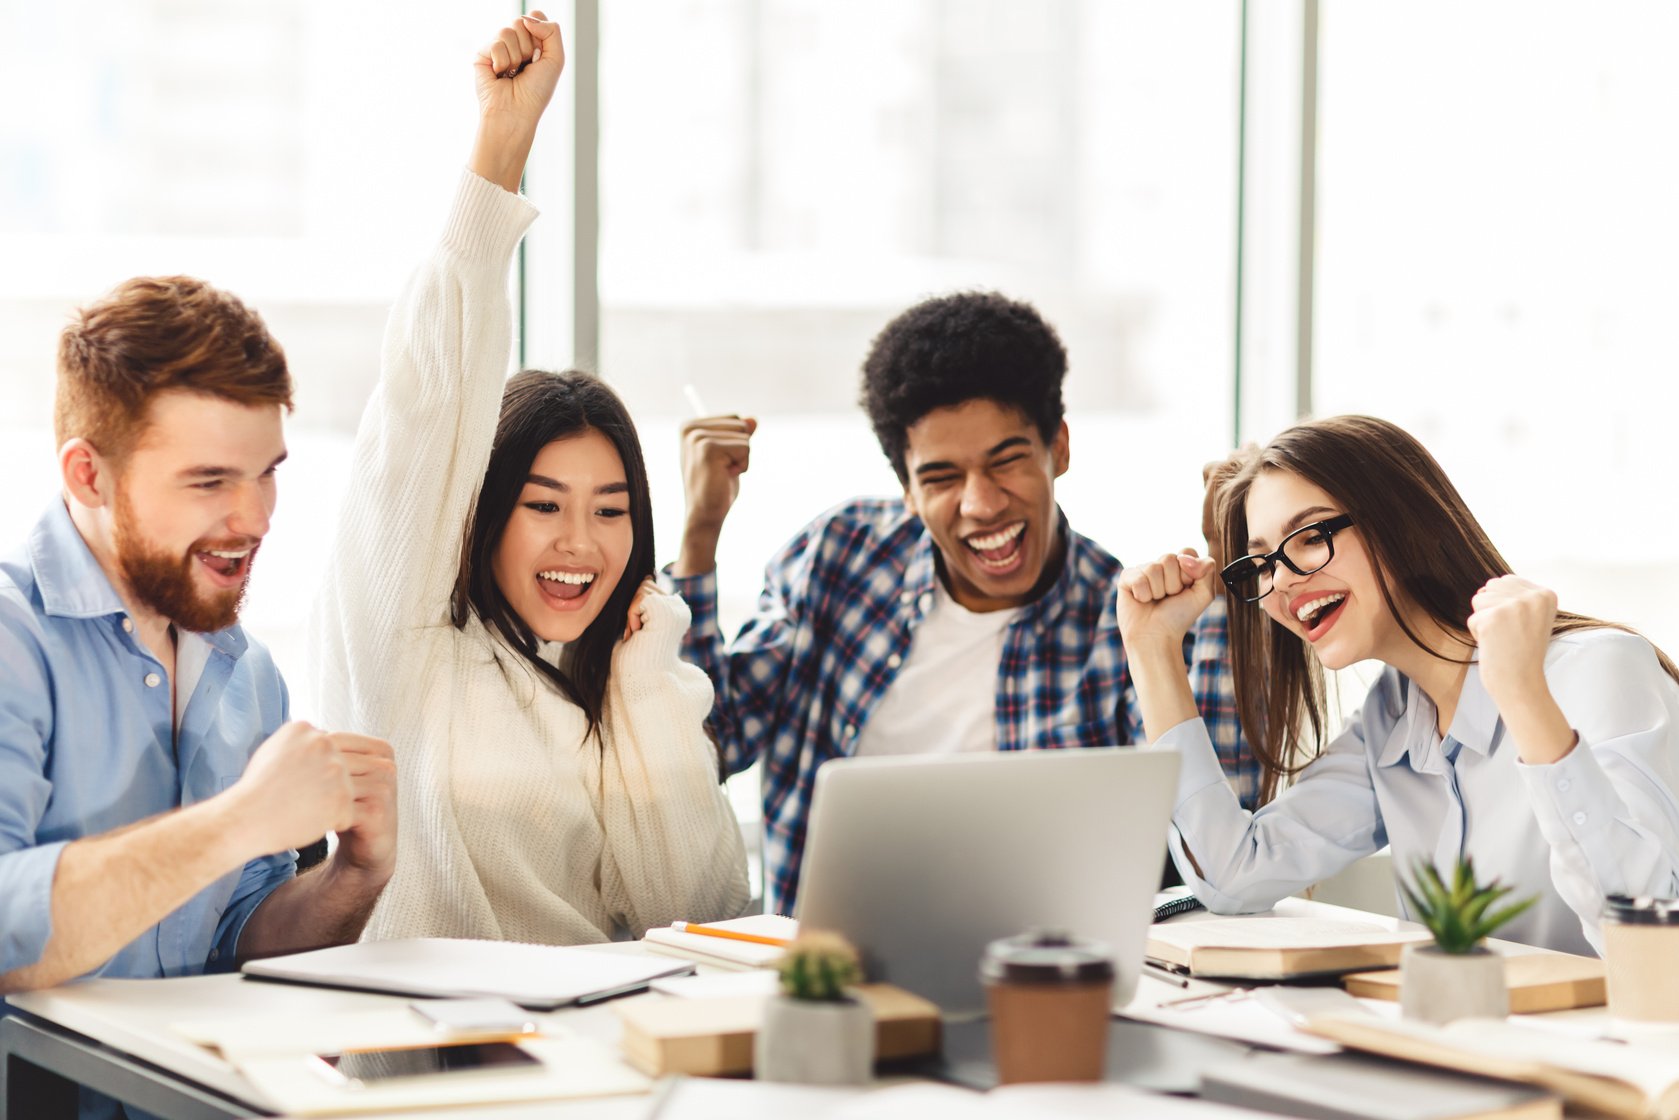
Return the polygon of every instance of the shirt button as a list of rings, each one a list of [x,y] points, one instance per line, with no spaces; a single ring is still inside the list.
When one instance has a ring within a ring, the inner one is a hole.
[[[1573,814],[1573,819],[1576,824],[1584,824],[1587,819],[1587,814],[1583,811],[1579,811]]]
[[[209,960],[213,962],[219,960],[219,949],[212,949],[209,954]]]
[[[144,679],[145,685],[149,688],[154,688],[159,686],[161,682],[160,676],[155,673],[148,673]]]
[[[1566,779],[1559,779],[1556,784],[1556,788],[1560,791],[1567,791],[1570,787],[1571,783]]]
[[[889,668],[895,669],[900,667],[902,663],[902,659],[900,655],[893,653],[887,658],[886,663]]]
[[[127,633],[132,633],[134,629],[134,624],[131,618],[125,616],[121,621],[121,628]]]

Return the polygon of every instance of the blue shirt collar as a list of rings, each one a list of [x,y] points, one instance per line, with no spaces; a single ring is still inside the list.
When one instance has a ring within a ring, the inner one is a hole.
[[[1473,651],[1447,737],[1459,743],[1462,748],[1483,756],[1489,755],[1501,737],[1503,726],[1498,710],[1480,678],[1477,651]],[[1432,755],[1434,738],[1432,725],[1436,711],[1434,704],[1414,681],[1407,678],[1405,682],[1405,717],[1397,721],[1377,761],[1379,767],[1393,766],[1410,754],[1414,768],[1423,769],[1426,762],[1425,754]],[[1428,726],[1413,732],[1419,720]]]
[[[75,525],[63,500],[53,502],[34,527],[28,540],[28,552],[45,613],[54,616],[84,619],[126,613],[127,607],[99,564]]]
[[[1502,735],[1503,724],[1496,706],[1480,678],[1477,650],[1471,654],[1472,662],[1468,667],[1464,683],[1448,735],[1467,749],[1482,755],[1489,755]]]
[[[904,570],[903,583],[905,593],[916,598],[933,591],[937,576],[937,548],[930,533],[923,524],[923,529],[915,545]]]
[[[47,616],[86,619],[128,614],[128,607],[92,553],[70,515],[63,498],[55,499],[30,533],[27,548],[35,581]],[[236,660],[246,651],[249,642],[238,623],[223,630],[200,635],[216,650]]]

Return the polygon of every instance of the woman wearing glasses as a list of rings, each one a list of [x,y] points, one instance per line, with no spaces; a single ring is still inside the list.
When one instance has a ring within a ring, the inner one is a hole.
[[[1447,868],[1460,856],[1538,902],[1508,927],[1512,939],[1576,953],[1601,949],[1597,920],[1605,894],[1673,896],[1679,889],[1679,670],[1658,648],[1624,627],[1557,610],[1554,594],[1514,575],[1431,455],[1401,428],[1371,417],[1345,416],[1293,426],[1247,460],[1219,492],[1219,539],[1235,558],[1223,568],[1188,551],[1124,571],[1119,584],[1119,618],[1149,740],[1184,758],[1170,845],[1181,872],[1211,910],[1257,912],[1391,843],[1397,869],[1408,876],[1419,859]],[[1232,601],[1229,626],[1239,715],[1264,769],[1267,799],[1285,774],[1292,783],[1256,813],[1242,810],[1222,778],[1182,668],[1182,639],[1221,579]],[[1372,658],[1385,666],[1361,708],[1332,739],[1328,734],[1323,672]]]

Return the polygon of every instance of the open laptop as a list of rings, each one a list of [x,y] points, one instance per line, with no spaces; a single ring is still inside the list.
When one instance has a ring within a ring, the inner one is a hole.
[[[1175,753],[1105,748],[962,755],[840,759],[823,765],[816,777],[796,915],[802,928],[837,930],[860,948],[869,979],[891,982],[936,1002],[948,1018],[981,1012],[986,1004],[977,968],[988,941],[1048,927],[1109,944],[1114,954],[1116,1003],[1128,1002],[1136,986],[1160,873],[1180,760]]]

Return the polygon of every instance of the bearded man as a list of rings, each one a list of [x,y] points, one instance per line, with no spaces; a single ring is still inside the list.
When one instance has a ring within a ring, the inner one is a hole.
[[[268,653],[237,625],[240,603],[276,503],[276,470],[286,455],[281,414],[291,408],[291,381],[283,353],[258,316],[232,296],[195,279],[173,277],[132,279],[77,314],[60,338],[55,422],[63,489],[16,552],[0,561],[0,994],[53,985],[79,976],[160,977],[234,968],[240,959],[354,940],[395,863],[394,764],[387,743],[288,721],[288,690]],[[297,877],[293,850],[332,830],[338,833],[337,852],[322,867]],[[84,1095],[84,1116],[114,1110]]]

